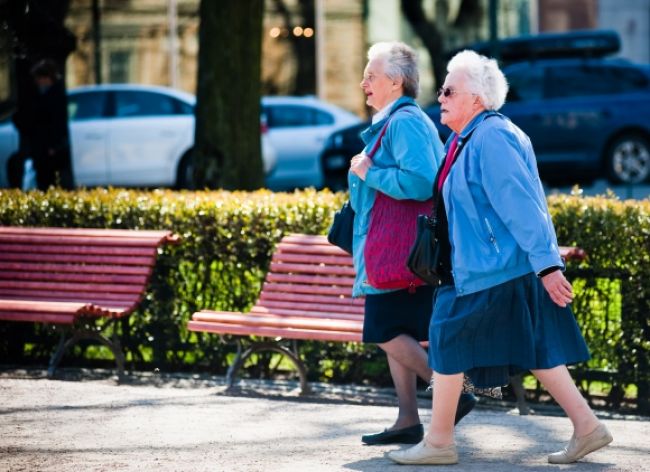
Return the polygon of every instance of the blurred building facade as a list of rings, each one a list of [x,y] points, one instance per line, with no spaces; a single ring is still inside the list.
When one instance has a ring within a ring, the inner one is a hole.
[[[313,40],[316,65],[312,93],[364,116],[367,112],[359,85],[368,46],[377,41],[399,39],[417,48],[421,66],[421,104],[433,99],[433,81],[428,54],[401,12],[400,0],[314,0],[315,22],[309,32],[300,23],[300,0],[284,0],[280,2],[292,16],[294,25],[301,27],[290,32],[286,27],[286,18],[278,8],[279,0],[267,0],[263,30],[262,81],[265,93],[288,94],[296,74],[298,58],[292,52],[289,35],[299,33]],[[93,34],[92,0],[71,0],[67,26],[78,38],[78,49],[69,57],[67,75],[68,87],[96,83],[95,70],[101,70],[100,82],[130,82],[173,86],[194,93],[196,85],[199,19],[198,14],[199,0],[101,0],[100,52],[96,55]],[[599,28],[613,28],[621,34],[623,47],[620,55],[639,62],[650,62],[650,0],[498,0],[497,30],[499,37],[538,32]],[[477,0],[483,17],[469,26],[457,27],[463,0],[422,0],[428,18],[444,33],[446,49],[452,49],[466,43],[489,38],[488,0]],[[0,63],[0,75],[6,75],[7,63]],[[0,94],[6,88],[0,76]],[[102,63],[96,67],[95,57]]]

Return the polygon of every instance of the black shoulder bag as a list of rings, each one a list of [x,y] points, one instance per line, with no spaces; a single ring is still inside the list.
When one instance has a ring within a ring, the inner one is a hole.
[[[418,277],[423,280],[428,284],[435,286],[441,285],[444,275],[440,272],[441,254],[440,244],[437,235],[438,219],[437,215],[439,199],[438,184],[440,177],[440,173],[444,166],[445,161],[447,157],[445,157],[439,168],[437,175],[434,182],[432,211],[430,215],[419,215],[417,221],[416,239],[410,251],[407,263],[410,270]],[[458,146],[452,158],[454,162],[473,133],[476,128],[475,127]],[[487,116],[486,119],[499,114],[494,113]]]

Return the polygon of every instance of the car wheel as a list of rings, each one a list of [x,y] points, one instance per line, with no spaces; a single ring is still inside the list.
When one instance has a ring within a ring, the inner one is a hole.
[[[650,175],[650,144],[647,138],[637,133],[630,133],[621,136],[612,142],[607,151],[606,157],[608,176],[613,183],[636,184],[647,180]]]
[[[193,151],[189,150],[184,154],[179,163],[177,171],[176,188],[179,189],[195,189],[194,174],[194,166]]]

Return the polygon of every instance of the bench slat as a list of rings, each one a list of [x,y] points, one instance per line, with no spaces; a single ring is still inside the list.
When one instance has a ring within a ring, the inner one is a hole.
[[[16,289],[8,289],[0,286],[0,297],[14,300],[19,299],[41,301],[45,300],[60,301],[77,301],[87,303],[95,303],[99,305],[109,304],[112,306],[129,306],[138,302],[143,294],[119,293],[96,293],[88,292],[84,293],[64,292],[54,292],[50,290],[41,290],[35,289],[29,290],[20,288]]]
[[[306,312],[313,311],[321,311],[317,309],[320,307],[324,310],[328,309],[332,311],[334,310],[341,313],[346,313],[358,315],[363,315],[364,311],[363,305],[358,305],[342,304],[338,305],[330,304],[317,304],[309,303],[289,302],[261,299],[255,307],[262,307],[270,310],[277,309],[283,309],[302,310]]]
[[[74,255],[100,255],[105,256],[110,255],[154,257],[157,252],[155,247],[148,248],[123,246],[82,246],[34,245],[34,246],[18,244],[8,244],[0,243],[0,252],[7,253],[34,254],[52,254],[59,255],[63,254]]]
[[[59,235],[8,234],[4,234],[0,233],[0,243],[31,245],[66,246],[73,246],[77,245],[111,247],[111,246],[126,247],[135,247],[150,248],[159,246],[159,240],[150,238],[126,237],[90,237],[82,235],[67,236]]]
[[[289,253],[309,254],[318,255],[329,255],[344,256],[348,254],[338,247],[331,245],[311,245],[303,246],[305,245],[283,243],[281,242],[277,247],[277,251]]]
[[[151,275],[151,267],[135,266],[107,265],[83,264],[61,263],[57,264],[28,262],[0,262],[0,275],[2,271],[15,271],[20,270],[59,273],[87,273],[110,274],[139,275],[147,277]]]
[[[85,284],[128,284],[143,288],[149,278],[145,276],[117,275],[109,274],[94,274],[72,273],[50,273],[39,271],[2,271],[0,274],[0,286],[4,285],[6,280],[45,281],[68,282],[81,282]]]
[[[0,312],[32,312],[37,311],[43,313],[59,313],[63,312],[68,313],[75,313],[83,309],[88,306],[88,304],[79,302],[69,302],[45,303],[37,301],[23,300],[8,300],[2,299],[0,302]]]
[[[316,340],[323,341],[337,341],[360,342],[362,337],[361,333],[309,330],[287,329],[247,326],[240,326],[214,322],[205,322],[191,321],[187,324],[190,331],[209,332],[220,334],[228,334],[248,336],[253,335],[272,338],[279,337],[290,339]]]
[[[155,262],[155,257],[116,256],[88,255],[79,254],[74,256],[74,262],[81,264],[127,265],[152,267]],[[17,262],[27,262],[68,263],[72,260],[69,255],[50,254],[44,255],[45,254],[6,253],[0,251],[0,261]]]
[[[298,264],[276,263],[271,263],[270,267],[271,272],[280,273],[300,273],[313,274],[336,275],[344,276],[353,280],[355,273],[354,269],[351,267],[335,266],[312,264]]]
[[[112,237],[116,238],[125,237],[131,238],[136,237],[147,239],[157,239],[160,243],[169,241],[178,242],[178,238],[166,230],[144,230],[122,229],[72,228],[48,227],[30,227],[8,226],[0,226],[0,234],[8,234],[17,235],[27,233],[37,235],[79,236]]]
[[[272,314],[254,313],[244,314],[236,312],[220,312],[205,310],[193,314],[192,319],[196,321],[214,321],[239,325],[261,327],[306,329],[336,331],[353,331],[362,332],[363,322],[359,320],[347,320],[303,317],[296,315],[273,316]]]
[[[142,290],[142,286],[134,286],[130,284],[76,283],[42,282],[18,281],[20,282],[8,281],[2,281],[1,287],[9,289],[32,289],[58,291],[73,292],[88,292],[95,293],[99,292],[114,293],[140,293]]]
[[[338,287],[316,286],[304,284],[290,284],[282,283],[264,282],[263,289],[268,292],[276,291],[274,292],[301,293],[327,295],[338,295],[347,296],[351,295],[349,287]]]
[[[250,309],[249,313],[258,314],[262,314],[272,316],[285,316],[289,317],[296,316],[300,317],[329,319],[336,320],[363,321],[363,314],[356,313],[338,312],[338,306],[333,310],[328,311],[318,310],[313,310],[307,311],[298,309],[272,308],[261,305],[257,305]]]
[[[4,312],[0,311],[0,320],[8,321],[29,322],[35,322],[59,324],[70,324],[74,323],[76,314],[59,314],[43,312]]]
[[[272,257],[272,262],[301,263],[314,263],[314,256],[306,254],[286,253],[281,253],[275,252]],[[328,265],[352,267],[353,263],[352,259],[349,255],[341,256],[329,256],[323,255],[318,257],[317,263]]]
[[[304,246],[318,246],[316,245],[325,246],[331,246],[326,236],[322,235],[310,235],[304,234],[295,233],[284,236],[280,243],[287,243],[296,244]]]
[[[311,295],[307,294],[274,292],[268,292],[263,290],[260,294],[259,301],[274,300],[279,301],[312,303],[321,304],[330,304],[355,305],[363,307],[366,302],[362,299],[354,299],[349,292],[343,296]]]
[[[327,286],[335,285],[353,287],[354,279],[350,277],[328,277],[305,275],[277,273],[269,273],[266,279],[268,282],[309,284],[320,285],[329,285]]]

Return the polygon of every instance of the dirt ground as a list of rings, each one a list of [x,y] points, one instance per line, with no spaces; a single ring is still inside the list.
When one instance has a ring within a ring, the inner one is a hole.
[[[278,382],[266,383],[247,381],[237,392],[225,392],[223,379],[188,375],[132,374],[126,384],[118,385],[111,378],[80,370],[65,370],[60,380],[47,380],[43,371],[4,369],[0,371],[0,471],[265,471],[366,471],[412,471],[430,468],[393,465],[383,454],[400,446],[363,446],[360,441],[361,434],[378,431],[392,423],[396,412],[394,396],[388,391],[357,387],[315,386],[315,393],[307,397],[298,397],[295,385]],[[613,445],[572,466],[552,466],[545,461],[547,454],[562,448],[571,435],[571,426],[566,418],[555,415],[520,416],[504,409],[480,404],[459,426],[456,435],[461,461],[459,465],[439,468],[457,471],[539,471],[562,470],[589,471],[650,471],[650,421],[646,418],[608,416],[605,421],[615,437]],[[423,422],[428,422],[430,402],[424,394],[421,402]]]

